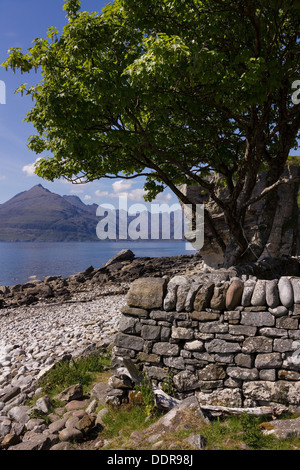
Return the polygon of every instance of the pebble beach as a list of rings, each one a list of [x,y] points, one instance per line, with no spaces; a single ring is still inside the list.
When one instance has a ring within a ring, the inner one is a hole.
[[[25,306],[12,309],[2,309],[0,317],[0,390],[10,386],[26,389],[34,382],[40,372],[67,355],[76,356],[86,349],[94,345],[109,344],[117,330],[120,316],[120,308],[125,304],[125,294],[116,294],[114,286],[106,286],[96,291],[75,294],[70,300],[63,302],[41,302],[35,305]]]

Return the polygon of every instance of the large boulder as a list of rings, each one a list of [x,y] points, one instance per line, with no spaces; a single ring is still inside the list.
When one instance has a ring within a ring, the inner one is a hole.
[[[167,282],[165,278],[152,278],[142,278],[138,279],[133,282],[129,291],[126,298],[128,306],[133,307],[139,307],[143,309],[161,309],[163,306],[163,300],[166,288],[166,284]]]

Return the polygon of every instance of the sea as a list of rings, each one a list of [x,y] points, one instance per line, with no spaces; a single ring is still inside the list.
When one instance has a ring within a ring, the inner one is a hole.
[[[136,257],[159,257],[195,254],[195,251],[190,244],[183,241],[104,241],[98,241],[93,242],[0,242],[0,285],[12,286],[18,284],[22,284],[36,279],[41,280],[46,276],[59,276],[66,277],[83,271],[92,265],[95,269],[100,268],[111,258],[123,249],[131,249]]]

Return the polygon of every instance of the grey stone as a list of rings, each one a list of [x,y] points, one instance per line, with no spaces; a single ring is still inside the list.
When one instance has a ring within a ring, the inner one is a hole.
[[[20,394],[21,390],[22,389],[19,386],[15,387],[10,388],[10,390],[6,391],[2,396],[0,393],[0,397],[2,403],[3,401],[5,403],[11,400],[16,397],[16,396]]]
[[[259,379],[265,381],[275,381],[276,379],[276,369],[263,369],[259,371]]]
[[[183,278],[182,282],[178,285],[177,291],[176,306],[176,311],[179,312],[183,311],[185,308],[188,293],[189,293],[191,282],[189,278],[184,276],[182,276]]]
[[[154,310],[150,312],[150,318],[156,320],[156,321],[160,321],[173,322],[174,318],[174,313],[161,310]]]
[[[59,439],[62,441],[77,441],[82,439],[83,438],[83,434],[82,433],[79,429],[71,427],[69,427],[62,429],[59,433]]]
[[[297,330],[298,328],[298,320],[297,318],[285,317],[281,317],[276,319],[276,327],[279,328],[284,328],[293,330]]]
[[[243,393],[245,398],[258,401],[261,401],[265,403],[271,402],[280,403],[286,405],[287,403],[290,405],[299,406],[300,402],[300,382],[295,382],[279,381],[275,382],[271,381],[256,381],[252,382],[244,382],[243,387]]]
[[[49,427],[48,427],[51,434],[56,434],[60,431],[65,427],[65,425],[67,418],[65,417],[62,418],[57,420],[50,424]]]
[[[184,370],[175,375],[173,378],[174,385],[176,386],[177,390],[182,392],[187,391],[195,390],[195,389],[199,388],[199,381],[198,376],[187,370]]]
[[[189,351],[202,351],[203,349],[203,341],[197,340],[192,341],[186,342],[184,348]]]
[[[166,286],[166,278],[152,278],[141,278],[137,279],[132,283],[129,291],[126,296],[127,304],[131,307],[137,307],[148,310],[155,309],[156,308],[161,309],[163,306],[163,300],[165,292]]]
[[[237,366],[247,368],[251,368],[252,366],[252,358],[250,354],[246,354],[243,353],[235,355],[234,361]]]
[[[218,390],[210,393],[196,392],[196,396],[200,404],[207,405],[211,405],[233,407],[241,407],[243,402],[242,403],[241,389],[237,388]]]
[[[260,326],[274,326],[275,324],[275,319],[273,315],[271,313],[267,312],[242,312],[241,321],[242,326],[243,325],[254,326],[262,327]]]
[[[119,324],[119,328],[120,332],[127,334],[134,334],[136,331],[136,325],[138,321],[136,318],[132,318],[124,315],[122,315]]]
[[[209,322],[207,323],[199,324],[199,331],[202,333],[227,333],[230,325],[219,322]]]
[[[278,339],[274,339],[274,343],[273,348],[274,351],[282,352],[293,351],[294,349],[294,341],[291,339],[280,339],[276,338]]]
[[[300,278],[291,278],[290,281],[292,285],[293,291],[294,302],[295,304],[299,304],[300,302]]]
[[[279,280],[278,285],[279,297],[282,305],[288,308],[293,304],[294,299],[293,288],[291,283],[288,277],[282,276]]]
[[[257,327],[245,325],[229,325],[229,333],[233,335],[256,336],[255,335],[257,331]]]
[[[282,365],[282,361],[281,354],[277,352],[273,352],[275,353],[257,354],[255,361],[255,367],[259,369],[261,369],[280,368]]]
[[[201,288],[202,284],[203,283],[196,282],[192,282],[190,288],[186,297],[185,306],[185,310],[188,312],[192,311],[194,306],[194,300],[197,293],[200,288]]]
[[[300,417],[296,418],[283,420],[274,420],[267,426],[261,425],[262,434],[267,435],[271,435],[276,437],[279,439],[286,439],[290,437],[300,437]]]
[[[143,325],[141,331],[141,335],[143,339],[148,340],[158,340],[160,339],[161,327],[159,326]]]
[[[122,358],[122,365],[115,370],[115,375],[120,377],[124,376],[128,377],[131,381],[135,383],[139,383],[140,382],[142,378],[141,374],[136,366],[134,362],[129,359],[126,358]]]
[[[240,311],[236,310],[232,311],[225,311],[224,314],[224,321],[233,324],[238,324],[240,319]]]
[[[251,304],[251,300],[254,289],[256,282],[256,281],[250,279],[246,281],[245,280],[243,292],[241,300],[241,305],[244,306],[250,306]]]
[[[8,411],[8,417],[12,419],[18,423],[25,424],[29,421],[30,417],[30,414],[29,407],[25,406],[15,406]]]
[[[181,339],[190,340],[194,338],[194,333],[193,329],[186,328],[180,327],[174,327],[174,325],[172,328],[172,332],[171,337],[175,339]]]
[[[146,318],[150,315],[149,314],[148,310],[142,308],[130,307],[127,305],[121,307],[121,312],[125,315],[135,316],[138,317],[142,318]]]
[[[38,410],[44,414],[48,414],[50,410],[51,405],[49,396],[45,395],[37,400],[35,405],[34,408]]]
[[[9,447],[8,450],[19,451],[25,451],[32,450],[30,451],[43,450],[48,450],[59,441],[57,435],[50,435],[52,434],[45,435],[37,434],[36,437],[32,437],[32,438],[28,440],[24,440],[19,444]]]
[[[176,309],[177,297],[177,291],[180,284],[186,282],[186,280],[185,276],[174,276],[169,282],[167,286],[167,290],[166,295],[163,302],[163,307],[165,311],[171,311]]]
[[[272,352],[273,339],[262,336],[256,336],[258,337],[253,337],[247,338],[244,342],[242,346],[242,352],[247,354],[254,353],[259,353],[266,352],[264,353]]]
[[[214,354],[214,361],[218,363],[231,364],[233,363],[234,354],[224,353],[216,353],[218,354]]]
[[[180,369],[185,369],[186,366],[185,365],[184,359],[182,357],[178,356],[179,357],[165,357],[163,361],[166,366],[171,368]]]
[[[226,377],[226,373],[225,372],[224,367],[214,364],[209,364],[202,369],[198,370],[198,376],[199,380],[221,380],[225,378]]]
[[[241,351],[241,347],[238,343],[230,342],[218,339],[215,339],[211,341],[206,343],[205,346],[208,353],[230,353],[239,352]]]
[[[278,285],[278,280],[274,279],[276,280],[272,280],[266,281],[266,301],[267,305],[271,308],[277,308],[280,302],[279,298]]]
[[[145,367],[144,371],[145,370],[147,374],[147,376],[151,379],[156,379],[160,381],[163,381],[166,377],[167,379],[168,374],[166,370],[160,367],[152,366],[150,367]]]
[[[228,367],[226,371],[229,376],[235,379],[241,380],[244,381],[253,380],[257,380],[259,377],[258,370],[255,368],[249,369],[251,368],[233,367]]]
[[[231,284],[228,289],[226,293],[226,309],[229,310],[233,310],[240,304],[243,292],[244,287],[244,283],[239,279],[235,279]]]
[[[10,433],[12,422],[9,418],[5,417],[0,417],[0,437],[4,437],[5,435]]]
[[[121,262],[124,261],[131,261],[133,260],[135,256],[133,252],[129,249],[123,249],[103,265],[105,267],[107,267],[115,263]]]
[[[74,384],[64,390],[58,394],[56,398],[66,403],[73,400],[80,400],[83,396],[83,389],[81,384]]]
[[[161,362],[160,361],[160,356],[156,354],[151,354],[153,353],[148,354],[144,352],[139,352],[141,353],[138,353],[137,359],[142,362],[157,363]]]
[[[162,326],[161,328],[161,332],[160,339],[162,342],[167,341],[168,341],[171,335],[171,328],[169,327]]]
[[[276,317],[278,317],[283,316],[288,314],[288,309],[284,306],[279,306],[275,308],[269,308],[268,311],[273,315]]]
[[[159,342],[154,344],[152,351],[154,354],[166,356],[178,356],[179,354],[179,346],[176,344],[170,344],[166,342]]]
[[[210,306],[212,309],[219,310],[225,310],[226,306],[226,294],[229,287],[229,283],[227,282],[223,282],[225,283],[220,283],[216,284],[214,288],[214,292],[210,302]]]
[[[142,351],[143,349],[144,343],[144,339],[142,338],[131,335],[129,335],[122,333],[118,333],[115,338],[115,345],[118,347],[132,349],[136,351]]]
[[[251,305],[256,306],[264,305],[266,302],[266,281],[264,280],[257,280],[256,285],[255,285],[251,300]]]
[[[277,328],[265,327],[259,330],[259,333],[264,336],[271,337],[287,337],[288,334],[286,329],[281,328]]]
[[[210,306],[210,302],[214,292],[214,283],[210,282],[208,282],[199,289],[195,297],[194,304],[194,310],[197,311],[202,311]]]
[[[195,434],[193,433],[189,435],[189,436],[186,440],[188,443],[189,444],[197,450],[203,450],[206,448],[207,442],[206,438],[203,435],[199,434]]]

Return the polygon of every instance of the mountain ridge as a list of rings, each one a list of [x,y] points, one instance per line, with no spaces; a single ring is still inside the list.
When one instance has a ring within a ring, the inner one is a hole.
[[[78,207],[69,200],[44,188],[41,184],[37,184],[30,189],[17,194],[6,202],[0,205],[0,241],[89,241],[98,240],[96,233],[96,227],[99,220],[96,216],[96,209],[93,215],[87,205],[82,202],[82,207]]]
[[[45,242],[84,241],[99,241],[96,230],[99,223],[104,218],[96,214],[98,206],[97,204],[85,204],[77,195],[67,195],[61,196],[52,192],[38,184],[26,191],[20,192],[4,203],[0,205],[0,242]],[[117,239],[119,239],[119,222],[125,218],[128,228],[130,223],[138,216],[131,216],[123,211],[116,210],[116,225],[115,230]],[[142,225],[148,223],[148,240],[152,239],[149,211],[145,210],[140,220]],[[170,240],[174,235],[174,213],[170,214]],[[162,235],[162,224],[160,218],[158,240],[165,239]]]

